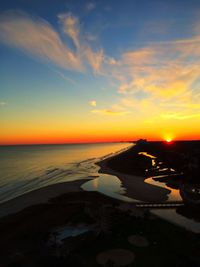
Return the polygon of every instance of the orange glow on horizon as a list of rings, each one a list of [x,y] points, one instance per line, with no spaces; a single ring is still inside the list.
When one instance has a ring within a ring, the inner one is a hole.
[[[109,127],[95,127],[87,129],[85,125],[85,130],[82,126],[79,132],[78,129],[71,129],[67,131],[58,127],[42,130],[44,129],[31,129],[31,131],[22,131],[11,129],[7,129],[3,132],[0,133],[0,145],[8,145],[49,144],[56,144],[79,143],[90,143],[117,142],[136,141],[140,139],[146,139],[149,141],[161,141],[165,140],[166,142],[178,140],[200,140],[200,134],[196,133],[197,134],[186,133],[181,135],[179,132],[167,133],[156,132],[150,128],[148,129],[123,129],[114,128],[109,129]]]
[[[117,135],[101,135],[103,136],[97,135],[86,135],[81,137],[77,136],[72,137],[54,136],[25,136],[16,136],[14,139],[13,137],[1,139],[0,144],[1,145],[22,145],[51,144],[65,144],[70,143],[68,144],[79,143],[95,143],[118,142],[122,141],[123,142],[136,141],[140,139],[140,138],[145,139],[149,141],[162,141],[163,139],[162,137],[156,136],[138,136],[120,135],[115,134]],[[200,140],[199,136],[181,136],[178,138],[176,138],[176,141],[180,140]],[[166,143],[171,144],[175,139],[171,137],[165,137],[164,139]]]

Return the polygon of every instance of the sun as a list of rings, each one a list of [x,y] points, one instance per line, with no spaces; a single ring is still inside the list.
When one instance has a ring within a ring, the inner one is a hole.
[[[170,143],[172,143],[173,139],[172,135],[170,134],[166,134],[164,137],[165,142]]]

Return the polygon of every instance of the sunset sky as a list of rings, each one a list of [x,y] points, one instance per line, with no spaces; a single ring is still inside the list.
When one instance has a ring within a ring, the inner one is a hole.
[[[0,144],[56,143],[134,140],[140,138],[146,138],[150,140],[177,139],[200,139],[200,0],[99,0],[93,1],[81,0],[7,0],[0,2],[0,118],[1,122],[0,137]]]

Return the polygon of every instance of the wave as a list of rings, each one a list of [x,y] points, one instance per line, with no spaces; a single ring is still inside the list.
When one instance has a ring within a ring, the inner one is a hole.
[[[65,182],[82,179],[89,179],[87,178],[94,179],[100,176],[98,172],[99,167],[96,163],[106,158],[110,157],[123,151],[127,150],[127,146],[125,149],[121,149],[115,153],[109,153],[104,156],[100,157],[92,157],[79,161],[69,162],[65,164],[63,163],[61,167],[55,166],[52,165],[43,169],[39,169],[37,164],[31,167],[31,171],[29,172],[24,171],[22,176],[15,177],[9,180],[10,179],[3,178],[0,180],[4,183],[0,185],[0,203],[4,202],[26,193],[43,187],[52,184],[60,183],[61,182]]]

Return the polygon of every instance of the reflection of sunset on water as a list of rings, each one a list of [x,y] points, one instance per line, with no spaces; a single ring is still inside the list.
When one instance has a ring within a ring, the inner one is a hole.
[[[98,188],[99,180],[100,179],[93,179],[92,182],[94,189],[97,189]]]
[[[169,195],[168,196],[168,200],[166,201],[182,201],[182,199],[180,195],[179,189],[174,189],[168,186],[167,186],[165,182],[157,181],[151,177],[150,177],[146,179],[145,182],[153,185],[167,189],[171,191]],[[166,176],[162,175],[164,176],[162,177],[168,177]]]
[[[171,194],[170,192],[169,199],[167,200],[174,201],[181,201],[182,199],[180,195],[180,193],[179,189],[174,189],[170,187],[166,186],[167,189],[171,190]]]

